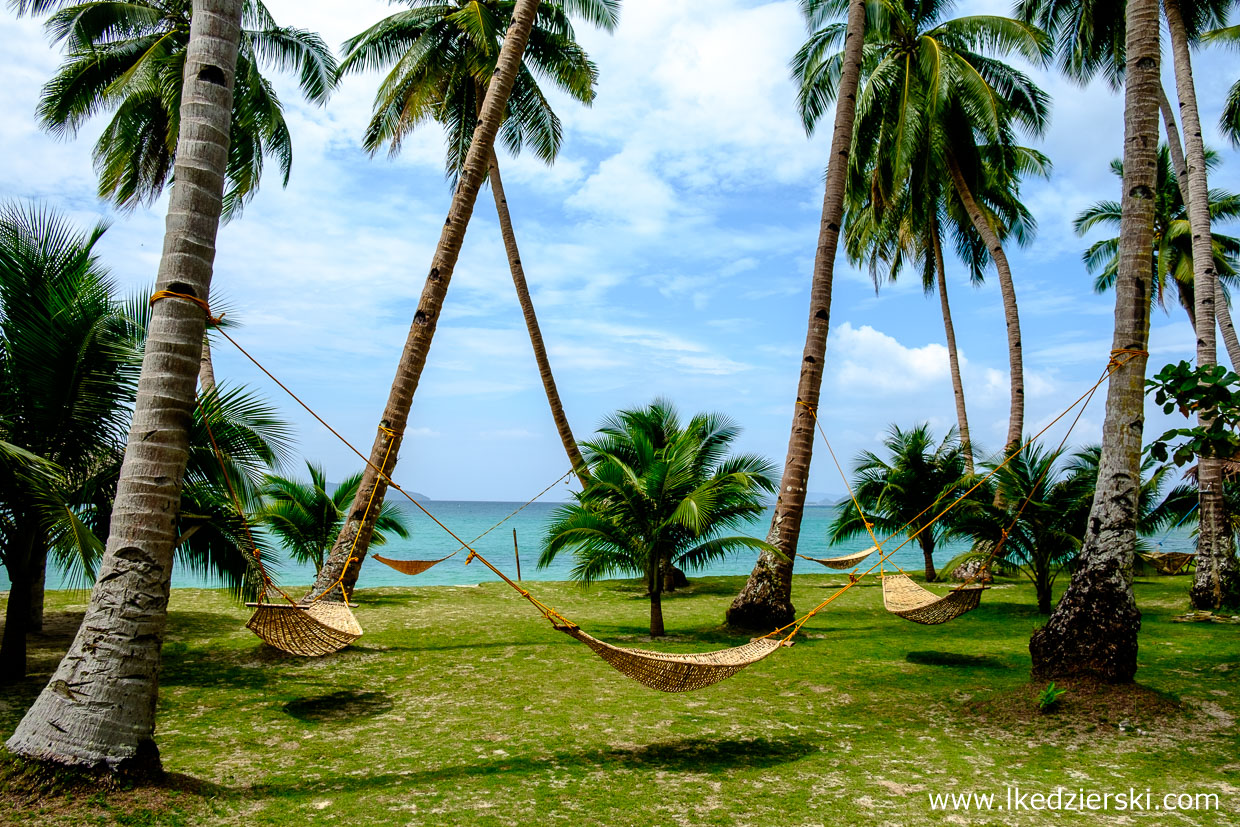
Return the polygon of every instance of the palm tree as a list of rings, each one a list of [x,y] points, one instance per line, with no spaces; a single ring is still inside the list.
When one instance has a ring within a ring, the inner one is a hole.
[[[395,465],[409,413],[478,192],[488,168],[493,144],[502,124],[509,97],[520,69],[523,55],[539,6],[539,0],[517,0],[482,106],[478,126],[471,139],[461,173],[397,370],[359,488],[337,540],[306,599],[313,599],[339,584],[345,595],[351,592],[365,557],[377,510],[366,507],[371,501],[381,507],[387,487],[387,476]],[[421,13],[416,8],[407,13],[413,17]]]
[[[793,619],[796,613],[791,600],[791,577],[800,531],[813,448],[816,413],[820,395],[829,322],[835,259],[842,222],[848,160],[853,142],[854,119],[866,24],[867,0],[847,0],[847,19],[837,39],[843,38],[843,52],[835,67],[839,74],[839,84],[828,91],[824,106],[834,100],[836,108],[824,193],[823,207],[812,277],[806,338],[801,359],[787,453],[767,542],[779,552],[762,552],[746,583],[725,614],[728,623],[738,627],[760,629],[785,624]],[[811,32],[842,13],[842,3],[835,0],[802,0],[801,8]]]
[[[926,581],[934,582],[937,578],[933,557],[936,546],[955,532],[952,516],[936,520],[935,503],[949,504],[965,489],[966,475],[964,449],[954,428],[937,445],[927,423],[908,430],[892,425],[883,444],[889,455],[886,459],[866,450],[857,457],[850,486],[855,502],[851,499],[841,509],[828,530],[828,537],[833,544],[860,536],[868,536],[867,519],[876,533],[887,536],[905,532],[915,535],[923,554]]]
[[[56,470],[48,474],[9,475],[0,495],[0,506],[8,526],[0,553],[11,582],[3,645],[0,649],[0,673],[15,681],[25,675],[25,643],[27,631],[41,631],[44,575],[49,553],[79,556],[88,571],[96,545],[86,538],[76,514],[67,506],[121,445],[136,381],[137,361],[120,308],[113,299],[114,282],[97,260],[93,247],[107,229],[102,223],[83,233],[50,209],[10,203],[0,207],[0,439],[37,457]]]
[[[885,196],[874,185],[877,168],[851,171],[849,203],[845,218],[845,247],[854,264],[868,263],[877,290],[884,277],[895,283],[906,264],[920,271],[924,293],[938,292],[946,336],[950,370],[957,411],[957,427],[964,454],[966,472],[973,473],[974,465],[958,353],[948,297],[943,249],[944,235],[953,234],[957,253],[968,266],[974,284],[981,284],[988,259],[985,245],[958,201],[948,198],[952,188],[946,172],[935,169],[933,152],[922,151],[912,167],[917,173],[909,176],[897,192]],[[1015,181],[1005,174],[987,176],[988,187],[981,195],[1001,238],[1014,237],[1021,245],[1031,242],[1036,223],[1011,186]],[[1011,154],[1022,170],[1044,174],[1049,171],[1049,162],[1042,154],[1027,148],[1018,148]],[[988,172],[1001,173],[997,165],[986,165]]]
[[[1164,307],[1168,292],[1174,292],[1195,330],[1196,322],[1191,235],[1178,176],[1172,168],[1172,156],[1167,145],[1159,146],[1155,199],[1153,266],[1154,293],[1150,300]],[[1082,255],[1088,271],[1095,274],[1095,292],[1104,292],[1113,286],[1119,263],[1118,256],[1119,240],[1118,236],[1096,241]],[[1105,199],[1092,205],[1075,218],[1074,227],[1079,236],[1101,226],[1118,229],[1122,218],[1120,203]],[[1235,289],[1240,239],[1213,232],[1214,264],[1221,281]],[[1216,189],[1209,194],[1212,220],[1222,222],[1240,218],[1240,195]],[[1112,172],[1122,180],[1123,163],[1117,158],[1111,165]],[[1207,152],[1207,164],[1213,169],[1220,161],[1216,152]]]
[[[263,503],[255,517],[284,545],[296,562],[303,564],[313,564],[317,572],[322,566],[343,522],[345,510],[354,498],[362,476],[360,472],[350,476],[330,491],[323,468],[307,461],[306,465],[310,476],[310,483],[275,475],[267,475],[260,491]],[[388,502],[382,508],[376,521],[371,545],[384,545],[389,533],[405,539],[410,534],[401,510]]]
[[[1018,445],[1023,429],[1023,363],[1018,310],[1011,273],[995,218],[983,196],[988,184],[1006,179],[1015,193],[1017,176],[1009,158],[1017,127],[1039,135],[1048,123],[1047,95],[1026,76],[1000,59],[1014,54],[1038,63],[1049,57],[1050,41],[1038,28],[1011,18],[984,15],[945,20],[952,0],[902,0],[876,9],[866,31],[867,46],[851,166],[878,196],[889,200],[912,178],[943,175],[951,199],[959,202],[998,272],[1008,334],[1012,392],[1007,447]],[[833,68],[839,57],[827,58],[838,39],[838,27],[828,26],[814,33],[796,57],[803,119],[811,126],[823,110],[823,102],[838,78]]]
[[[1229,90],[1220,119],[1219,128],[1232,142],[1236,146],[1240,146],[1240,79]],[[1203,36],[1205,42],[1217,42],[1234,47],[1240,47],[1240,25],[1216,29]]]
[[[1143,194],[1156,192],[1159,78],[1159,14],[1157,0],[1127,0],[1124,52],[1132,60],[1125,73],[1125,125],[1119,263],[1116,279],[1115,327],[1112,347],[1121,363],[1110,375],[1097,483],[1077,564],[1068,587],[1045,626],[1034,632],[1030,642],[1033,676],[1038,679],[1087,674],[1112,682],[1131,682],[1137,667],[1137,638],[1141,617],[1132,591],[1132,571],[1140,490],[1145,368],[1147,360],[1155,203]],[[1069,27],[1053,29],[1057,42],[1075,48]],[[1071,10],[1083,18],[1090,9],[1077,6]]]
[[[131,425],[110,522],[110,534],[95,587],[79,631],[52,678],[6,743],[10,750],[24,757],[83,767],[159,771],[160,763],[154,737],[157,679],[169,591],[181,483],[188,458],[188,428],[195,399],[195,381],[206,321],[203,308],[188,300],[168,298],[153,309]],[[170,196],[166,236],[156,288],[204,300],[209,293],[216,239],[223,203],[234,73],[241,36],[242,0],[194,0],[180,111],[178,146],[174,169],[177,185]]]
[[[697,569],[740,549],[772,550],[766,542],[746,536],[722,536],[764,512],[763,494],[775,491],[772,463],[753,455],[729,456],[728,451],[741,429],[719,414],[698,414],[683,426],[671,402],[660,399],[645,408],[620,411],[601,425],[597,438],[583,445],[590,472],[589,482],[570,504],[557,509],[547,530],[539,566],[549,565],[562,550],[571,549],[578,558],[571,577],[585,585],[617,573],[644,576],[650,596],[650,636],[665,635],[661,604],[663,570],[669,565]]]
[[[514,8],[511,2],[456,0],[449,3],[406,0],[417,12],[400,12],[383,20],[345,43],[341,74],[379,68],[390,70],[380,85],[362,146],[373,154],[386,145],[394,155],[407,135],[427,119],[437,121],[446,131],[448,180],[456,186],[500,47],[504,24]],[[588,105],[594,100],[597,71],[575,39],[568,13],[576,14],[611,32],[618,19],[619,0],[577,0],[544,3],[530,34],[530,41],[505,112],[500,138],[514,155],[528,144],[545,163],[553,164],[561,144],[561,124],[537,83],[536,72],[574,99]],[[489,161],[489,176],[509,266],[557,431],[573,468],[584,485],[584,465],[561,402],[527,285],[496,156],[493,151]]]
[[[54,135],[73,138],[87,121],[101,112],[114,113],[94,147],[94,160],[99,179],[99,196],[125,208],[154,203],[171,180],[177,147],[182,76],[186,57],[191,18],[191,0],[10,0],[17,13],[39,15],[52,12],[45,25],[53,42],[65,45],[67,59],[42,91],[38,114],[42,126]],[[335,84],[336,62],[330,50],[316,33],[278,26],[262,0],[244,0],[241,48],[238,56],[225,187],[224,217],[234,217],[257,191],[266,158],[277,161],[285,186],[289,180],[293,148],[281,104],[270,82],[261,73],[262,67],[297,72],[302,95],[316,104],[324,104]]]
[[[1217,312],[1222,299],[1214,268],[1206,156],[1192,73],[1190,47],[1199,43],[1208,28],[1223,24],[1231,0],[1164,0],[1162,5],[1169,31],[1178,99],[1184,130],[1184,147],[1181,180],[1191,233],[1193,268],[1195,275],[1194,306],[1198,364],[1204,367],[1217,363],[1215,327],[1221,314],[1225,317],[1224,328],[1230,334],[1230,318]],[[1125,71],[1126,47],[1121,47],[1125,17],[1116,0],[1098,0],[1083,8],[1073,0],[1021,0],[1021,8],[1027,19],[1038,19],[1059,32],[1065,55],[1075,54],[1075,76],[1082,81],[1103,70],[1114,83]],[[1233,588],[1240,588],[1240,563],[1235,556],[1232,538],[1228,535],[1222,502],[1222,466],[1218,459],[1206,457],[1199,463],[1202,529],[1198,555],[1206,564],[1199,566],[1190,596],[1198,607],[1216,606],[1221,582],[1235,581]],[[1170,144],[1179,149],[1169,104],[1162,105]],[[1097,37],[1079,37],[1090,26],[1081,24],[1084,16],[1098,17]],[[1155,92],[1155,101],[1166,100],[1161,85]],[[1076,44],[1067,42],[1076,33]]]
[[[1039,614],[1049,615],[1052,608],[1052,589],[1059,574],[1069,567],[1079,552],[1097,482],[1101,447],[1093,445],[1075,453],[1061,464],[1063,449],[1053,451],[1032,443],[1002,468],[997,460],[984,465],[989,470],[998,469],[987,486],[1003,489],[1000,506],[994,506],[988,497],[975,498],[962,505],[955,526],[958,534],[974,537],[974,554],[986,560],[993,559],[1024,574],[1035,587]],[[1155,525],[1159,495],[1171,469],[1166,465],[1159,465],[1148,453],[1142,464],[1142,483],[1138,506],[1137,529],[1144,534]]]

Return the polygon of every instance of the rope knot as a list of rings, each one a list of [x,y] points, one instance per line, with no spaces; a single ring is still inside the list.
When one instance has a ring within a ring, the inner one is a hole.
[[[167,298],[175,298],[190,302],[197,305],[203,310],[209,326],[217,326],[222,322],[224,314],[217,316],[213,315],[207,302],[199,297],[189,294],[165,290],[160,290],[152,294],[148,304],[153,306],[157,301]]]
[[[1113,349],[1110,353],[1110,358],[1107,369],[1109,373],[1117,369],[1138,356],[1148,357],[1150,352],[1140,349],[1124,348]],[[1118,357],[1125,356],[1129,357],[1122,360]]]

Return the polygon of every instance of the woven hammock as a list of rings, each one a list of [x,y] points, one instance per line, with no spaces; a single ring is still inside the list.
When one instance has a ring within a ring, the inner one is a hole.
[[[976,608],[980,602],[981,593],[986,587],[981,584],[968,584],[960,586],[941,597],[923,588],[903,573],[882,576],[884,604],[887,611],[910,621],[926,625],[935,625],[948,622]]]
[[[873,546],[863,551],[849,554],[849,555],[826,558],[817,558],[804,555],[797,555],[806,559],[820,564],[829,568],[840,570],[846,570],[854,567],[877,550],[877,547]]]
[[[421,574],[437,564],[448,559],[457,553],[456,552],[445,557],[432,560],[398,560],[384,557],[377,554],[371,554],[372,558],[386,565],[403,574],[412,576]]]
[[[362,636],[363,631],[348,605],[341,602],[320,600],[307,606],[290,604],[246,603],[256,609],[246,626],[267,644],[290,654],[311,657],[319,657],[339,651]]]
[[[1154,567],[1157,572],[1164,575],[1174,575],[1185,573],[1188,566],[1195,558],[1195,553],[1173,552],[1156,552],[1152,553],[1139,553],[1138,556]]]
[[[625,675],[653,689],[668,692],[684,692],[703,688],[731,677],[746,667],[764,659],[781,646],[784,641],[768,638],[758,639],[737,647],[699,654],[675,654],[636,649],[617,647],[594,638],[575,626],[556,626],[555,628],[585,644],[611,666]]]

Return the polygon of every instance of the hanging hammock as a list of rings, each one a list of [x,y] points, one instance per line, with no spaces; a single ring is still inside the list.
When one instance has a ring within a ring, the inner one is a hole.
[[[822,565],[832,569],[841,570],[851,569],[878,550],[876,545],[863,551],[841,556],[826,558],[819,558],[797,554],[802,558]]]
[[[1151,565],[1159,574],[1171,576],[1186,573],[1189,564],[1195,560],[1196,554],[1180,552],[1154,552],[1152,553],[1138,553],[1139,557]]]
[[[981,594],[987,587],[980,584],[967,584],[957,587],[944,596],[937,595],[920,586],[904,573],[894,574],[884,574],[882,578],[884,605],[887,611],[910,621],[926,625],[935,625],[948,622],[976,608],[980,603]]]
[[[666,692],[682,692],[701,689],[731,677],[747,667],[764,659],[782,646],[791,646],[792,642],[771,637],[757,639],[743,645],[707,653],[676,654],[613,646],[597,639],[575,626],[555,625],[556,629],[585,644],[607,663],[626,676],[650,688]]]
[[[439,559],[427,560],[402,560],[387,558],[377,554],[369,555],[374,559],[405,575],[415,576],[420,574],[455,555],[457,551]]]
[[[291,654],[312,657],[318,657],[339,651],[361,637],[364,633],[347,603],[321,600],[308,605],[281,603],[246,603],[256,611],[245,625],[267,644]]]

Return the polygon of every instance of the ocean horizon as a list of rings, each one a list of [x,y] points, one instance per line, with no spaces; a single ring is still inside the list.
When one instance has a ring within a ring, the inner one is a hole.
[[[563,503],[535,502],[513,515],[523,503],[484,501],[427,501],[423,503],[431,513],[510,578],[517,579],[517,559],[514,550],[514,528],[522,579],[533,581],[570,581],[574,559],[572,553],[563,553],[546,568],[538,568],[542,540],[552,512]],[[467,553],[463,551],[416,576],[407,576],[369,557],[362,567],[357,588],[439,586],[468,586],[500,579],[479,562],[465,564]],[[461,546],[432,520],[406,503],[398,503],[410,528],[410,537],[371,547],[370,552],[397,559],[437,559],[451,554]],[[838,556],[873,545],[866,536],[831,546],[827,541],[827,529],[840,508],[832,505],[807,505],[804,510],[798,553],[815,557]],[[736,553],[700,569],[686,572],[690,576],[747,575],[752,569],[758,553]],[[311,565],[298,565],[285,558],[268,567],[273,580],[283,587],[309,586],[315,575]],[[220,588],[223,584],[218,579],[174,564],[171,588]],[[895,553],[890,560],[905,570],[922,572],[924,565],[920,547],[913,542]],[[1160,539],[1165,551],[1194,551],[1190,530],[1181,527]],[[82,589],[90,586],[49,564],[47,589]],[[934,554],[936,569],[968,549],[967,541],[943,542]],[[774,509],[769,506],[760,519],[755,519],[737,533],[764,538]],[[820,573],[830,571],[809,561],[797,560],[796,571]],[[0,567],[0,591],[9,589],[7,574]],[[505,522],[475,542],[478,537],[506,518]]]

